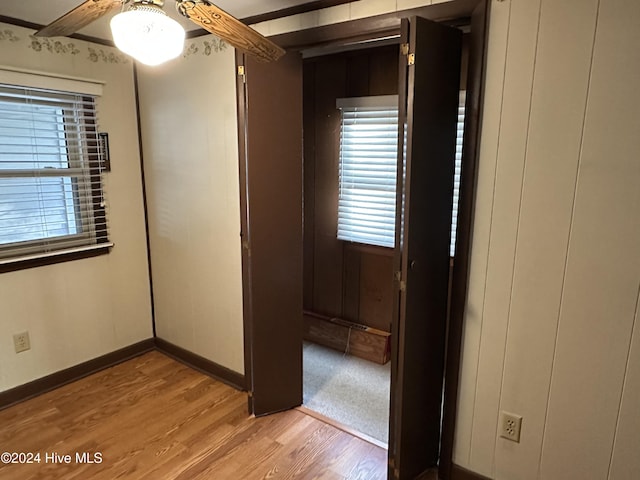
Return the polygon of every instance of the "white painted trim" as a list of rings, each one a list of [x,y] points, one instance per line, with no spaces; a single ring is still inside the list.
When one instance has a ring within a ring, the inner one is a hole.
[[[0,84],[14,85],[31,88],[35,88],[62,91],[97,96],[101,96],[103,92],[104,81],[88,79],[38,71],[24,69],[6,66],[0,66]]]

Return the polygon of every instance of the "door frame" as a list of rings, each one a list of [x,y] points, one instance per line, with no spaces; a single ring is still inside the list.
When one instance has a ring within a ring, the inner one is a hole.
[[[400,19],[415,16],[455,26],[469,25],[470,39],[464,142],[456,241],[456,255],[450,270],[449,314],[447,323],[441,446],[438,471],[439,477],[446,480],[450,478],[453,466],[452,460],[459,387],[460,363],[471,249],[480,138],[490,4],[489,0],[453,0],[448,2],[400,11],[377,16],[277,35],[268,37],[284,49],[298,51],[310,48],[327,47],[338,47],[360,41],[400,34]],[[251,378],[251,306],[244,294],[244,310],[245,378]],[[244,112],[244,99],[238,94],[238,129],[241,160],[246,148],[246,118]],[[245,202],[246,173],[241,163],[241,204]],[[248,292],[250,288],[243,261],[243,291]],[[247,224],[243,214],[242,222],[243,232]],[[242,61],[237,54],[237,66]]]

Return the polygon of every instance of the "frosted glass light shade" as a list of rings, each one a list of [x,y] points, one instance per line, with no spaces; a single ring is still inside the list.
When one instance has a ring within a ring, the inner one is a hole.
[[[180,24],[168,16],[159,8],[151,6],[145,6],[132,9],[115,15],[110,22],[111,29],[115,45],[123,52],[144,64],[152,66],[158,65],[176,57],[182,53],[184,46],[185,32]]]

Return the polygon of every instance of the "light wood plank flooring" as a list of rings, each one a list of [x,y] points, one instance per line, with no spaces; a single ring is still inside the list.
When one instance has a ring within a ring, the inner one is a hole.
[[[0,480],[144,479],[154,480],[247,479],[386,479],[386,451],[296,410],[258,418],[248,417],[246,394],[220,383],[157,352],[152,352],[0,412],[0,452],[25,452],[40,453],[40,463],[21,465],[0,463]],[[76,463],[75,453],[87,452],[90,458],[98,459],[95,454],[101,454],[102,463]],[[47,462],[45,456],[55,454],[72,456],[70,464]]]

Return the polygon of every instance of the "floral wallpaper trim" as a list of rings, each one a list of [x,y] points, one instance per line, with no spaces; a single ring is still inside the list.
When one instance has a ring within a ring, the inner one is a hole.
[[[89,60],[95,63],[101,60],[106,63],[119,64],[124,63],[128,63],[129,59],[127,56],[115,53],[116,52],[106,52],[102,49],[95,49],[88,46],[89,56]]]
[[[45,50],[49,51],[51,53],[77,55],[81,51],[71,42],[67,43],[57,40],[51,40],[48,38],[40,38],[30,35],[31,41],[29,47],[38,52]]]
[[[27,46],[36,52],[46,52],[57,54],[77,55],[82,52],[83,46],[77,48],[76,43],[37,37],[29,34],[30,42]],[[213,54],[227,49],[228,45],[223,40],[216,38],[212,38],[204,41],[194,41],[187,45],[183,53],[184,58],[200,54],[200,55],[209,56]],[[129,57],[125,55],[98,48],[86,47],[88,54],[88,59],[92,62],[96,63],[101,61],[106,63],[117,64],[123,64],[131,62]],[[0,41],[18,42],[22,39],[15,35],[13,31],[9,29],[0,30]]]
[[[13,43],[19,42],[34,51],[42,53],[47,52],[60,55],[77,55],[82,54],[83,50],[87,51],[87,58],[92,62],[96,63],[100,61],[113,64],[122,64],[130,62],[130,58],[125,55],[100,48],[85,47],[84,45],[77,46],[76,43],[67,41],[36,37],[33,35],[29,35],[29,40],[25,42],[10,29],[0,29],[0,42],[7,41]]]
[[[186,58],[193,55],[199,54],[209,56],[213,53],[216,52],[216,53],[226,49],[227,45],[224,41],[220,39],[215,38],[210,40],[206,40],[202,42],[195,41],[189,44],[185,49],[183,53],[183,57]]]
[[[16,42],[20,40],[20,38],[15,35],[11,30],[5,29],[7,30],[1,30],[0,33],[0,41],[5,41]]]

